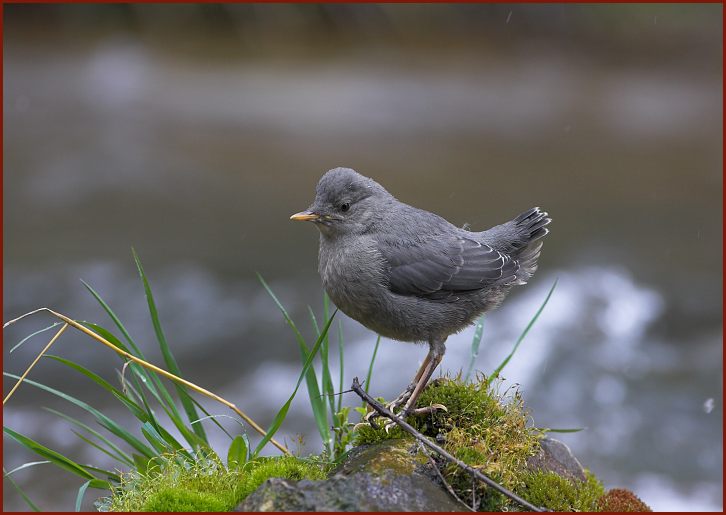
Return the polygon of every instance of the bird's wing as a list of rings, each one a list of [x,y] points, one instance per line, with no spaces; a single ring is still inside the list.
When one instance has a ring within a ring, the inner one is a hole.
[[[388,242],[378,247],[389,266],[389,287],[394,293],[419,296],[442,300],[459,292],[476,290],[495,284],[505,284],[515,281],[519,265],[517,261],[485,244],[463,235],[438,235],[419,241]]]

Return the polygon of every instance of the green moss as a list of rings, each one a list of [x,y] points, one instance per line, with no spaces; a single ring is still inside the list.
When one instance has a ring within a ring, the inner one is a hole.
[[[412,437],[403,431],[397,426],[391,429],[387,434],[383,428],[375,429],[366,424],[367,425],[362,425],[356,429],[353,439],[353,446],[373,444],[383,441],[388,440],[405,438],[412,439]],[[385,419],[378,419],[382,421],[381,424],[385,423]]]
[[[515,490],[523,486],[522,477],[525,473],[527,458],[538,453],[540,433],[528,424],[529,418],[519,393],[514,391],[507,395],[499,395],[482,376],[476,383],[465,383],[459,378],[454,379],[446,378],[432,381],[419,398],[418,407],[442,404],[448,409],[408,419],[410,424],[425,435],[436,439],[446,450],[466,463],[478,469],[507,488]],[[452,464],[441,464],[442,472],[447,481],[462,499],[477,499],[478,508],[495,511],[514,508],[510,501],[482,485],[474,485],[469,474]],[[360,426],[353,441],[357,444],[374,443],[393,438],[412,438],[396,427],[388,434],[382,429],[375,430],[367,426]]]
[[[506,395],[499,394],[483,377],[474,383],[465,383],[458,379],[441,379],[433,382],[421,395],[419,406],[442,404],[448,408],[414,420],[414,425],[425,435],[443,440],[443,446],[447,451],[509,489],[516,490],[522,487],[522,477],[526,470],[527,459],[538,452],[541,433],[532,427],[519,392],[513,391]],[[481,484],[472,480],[470,475],[453,464],[447,464],[442,468],[445,477],[462,500],[475,498],[478,510],[493,511],[511,510],[517,507],[511,501]]]
[[[313,461],[292,457],[262,458],[246,464],[240,469],[228,469],[216,458],[206,458],[192,464],[177,459],[173,454],[162,459],[145,474],[132,473],[123,475],[121,487],[114,493],[107,504],[109,511],[144,511],[167,512],[196,511],[231,511],[248,495],[258,488],[263,482],[272,477],[279,477],[293,480],[310,479],[324,479],[328,469]]]
[[[604,493],[603,484],[591,473],[586,470],[586,481],[570,480],[552,472],[536,471],[525,474],[523,478],[524,486],[517,492],[533,504],[544,506],[553,511],[561,512],[570,511],[598,511],[598,501]]]
[[[158,491],[151,494],[143,506],[143,511],[156,512],[210,512],[229,511],[229,505],[224,496],[219,496],[219,492],[210,493],[195,491],[189,491],[179,488],[163,488]]]
[[[263,458],[258,461],[249,463],[246,467],[248,471],[243,480],[239,490],[239,496],[237,499],[237,504],[253,492],[263,483],[268,479],[273,477],[282,478],[298,481],[303,479],[316,480],[326,479],[327,470],[318,464],[312,463],[293,457],[279,457],[277,458]]]
[[[442,404],[449,410],[410,418],[409,422],[426,436],[434,438],[450,453],[531,502],[554,511],[597,511],[599,499],[603,498],[604,490],[600,482],[588,472],[586,481],[569,480],[551,472],[527,470],[527,459],[538,452],[541,432],[531,427],[519,393],[510,389],[506,395],[500,394],[483,379],[476,383],[464,383],[457,378],[433,381],[421,395],[419,406]],[[326,478],[330,466],[317,459],[304,460],[292,457],[261,458],[246,464],[241,469],[227,469],[216,457],[190,464],[173,455],[162,460],[145,475],[131,474],[124,476],[122,486],[113,496],[108,504],[110,511],[147,511],[168,512],[191,511],[230,511],[271,476],[294,480]],[[441,472],[460,498],[474,501],[479,511],[514,511],[520,508],[513,502],[476,481],[454,464],[442,461],[438,464]],[[355,433],[355,444],[386,442],[391,448],[382,461],[373,465],[384,470],[400,468],[399,459],[406,458],[403,473],[411,473],[412,462],[408,450],[412,439],[397,426],[387,433],[382,429],[375,430],[368,426],[360,426]]]

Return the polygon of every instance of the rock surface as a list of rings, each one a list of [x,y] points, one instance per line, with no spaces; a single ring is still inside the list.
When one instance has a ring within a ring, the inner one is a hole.
[[[320,481],[296,481],[274,478],[267,481],[241,503],[235,511],[464,511],[468,511],[443,488],[427,458],[418,451],[417,444],[409,440],[395,439],[353,449],[344,463],[331,472],[329,479]],[[546,437],[541,442],[542,450],[538,455],[529,459],[527,464],[530,469],[551,471],[563,476],[584,481],[586,477],[583,468],[564,443]]]
[[[527,461],[527,465],[530,470],[541,470],[553,472],[561,476],[582,481],[586,480],[585,472],[582,466],[572,453],[568,446],[557,440],[549,438],[545,438],[540,442],[541,448],[540,453],[532,457]]]
[[[363,446],[353,450],[346,461],[334,471],[329,479],[322,481],[271,479],[267,481],[238,506],[237,511],[467,511],[459,504],[425,472],[426,463],[416,450],[416,445],[408,440],[389,440],[375,445]]]
[[[431,481],[415,474],[410,476],[388,473],[378,477],[365,473],[360,473],[349,476],[336,475],[325,481],[312,481],[304,480],[298,482],[274,478],[267,481],[238,507],[238,511],[464,511],[463,507],[449,498],[447,494]]]

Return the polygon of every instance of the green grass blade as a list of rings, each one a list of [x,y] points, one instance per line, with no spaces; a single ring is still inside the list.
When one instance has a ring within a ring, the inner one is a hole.
[[[104,389],[111,393],[130,410],[135,417],[144,422],[148,419],[148,414],[135,402],[127,396],[120,390],[116,388],[98,375],[83,366],[72,361],[55,355],[45,355],[45,357],[55,360],[75,370],[89,378]]]
[[[35,466],[43,464],[48,464],[53,462],[47,460],[43,460],[45,461],[29,462],[25,463],[11,470],[6,472],[4,468],[3,469],[4,473],[4,477],[7,477],[18,471]]]
[[[41,511],[39,507],[33,503],[29,496],[19,487],[12,477],[10,477],[6,472],[5,476],[11,484],[14,487],[21,497],[32,510],[36,512],[40,512]],[[3,470],[5,473],[5,469],[3,466]]]
[[[471,348],[469,365],[463,382],[468,382],[472,372],[475,365],[476,360],[478,356],[480,344],[482,338],[483,332],[483,323],[484,317],[482,316],[477,321],[473,338]]]
[[[308,395],[316,426],[323,442],[327,445],[329,441],[329,434],[327,413],[325,405],[325,401],[319,389],[317,378],[314,368],[310,367],[305,376],[306,386],[308,391]],[[305,363],[309,356],[309,351],[304,341],[298,341],[301,358],[301,363]]]
[[[133,354],[142,359],[146,360],[143,354],[136,344],[123,324],[115,313],[97,292],[87,283],[83,280],[81,282],[101,306],[117,327],[126,340],[133,351],[132,354]],[[125,344],[122,348],[127,351]]]
[[[79,487],[78,492],[76,499],[75,506],[75,511],[78,512],[80,511],[83,499],[85,495],[86,491],[89,487],[94,488],[107,490],[111,490],[111,486],[108,482],[96,479],[92,480],[89,480]]]
[[[318,431],[321,436],[322,441],[326,443],[330,441],[327,414],[325,405],[325,401],[322,397],[318,385],[317,377],[313,367],[309,367],[306,372],[305,379],[309,395],[309,399]],[[308,360],[310,353],[304,338],[282,304],[277,298],[265,281],[261,275],[257,273],[258,279],[264,288],[273,300],[282,314],[286,322],[292,329],[299,347],[302,362],[304,363]],[[313,314],[314,326],[315,324],[314,316]]]
[[[128,464],[113,453],[96,442],[87,437],[76,430],[70,429],[79,439],[115,460],[122,463]],[[130,464],[133,465],[133,463]]]
[[[84,464],[85,468],[90,471],[96,472],[103,475],[107,477],[107,479],[97,479],[93,481],[100,481],[108,485],[109,490],[111,487],[110,482],[120,483],[121,477],[115,472],[111,471],[97,467],[88,464]],[[99,486],[92,486],[95,484],[92,482],[90,487],[97,488],[102,488]]]
[[[294,390],[288,401],[284,404],[277,414],[266,434],[256,448],[252,455],[252,459],[256,458],[259,453],[274,435],[282,424],[302,382],[306,376],[316,354],[322,344],[324,337],[327,333],[334,318],[337,313],[336,309],[326,323],[320,336],[315,343],[306,360]]]
[[[193,449],[209,449],[209,445],[190,428],[197,422],[197,420],[190,422],[190,427],[186,425],[181,417],[176,416],[167,409],[167,407],[162,405],[162,407],[170,420]],[[172,438],[176,443],[176,440],[169,434],[161,423],[155,417],[150,421],[159,432],[171,443]],[[182,447],[178,442],[175,445]]]
[[[121,349],[134,355],[142,359],[146,360],[144,355],[134,341],[130,334],[116,314],[97,292],[85,281],[81,281],[87,289],[111,319],[119,330],[130,346],[131,351],[114,335],[104,328],[95,324],[88,323],[84,323],[84,325]],[[159,400],[160,404],[164,405],[173,413],[175,417],[180,418],[175,402],[158,376],[135,364],[131,364],[131,368],[144,384],[149,391]],[[148,403],[144,402],[145,406],[148,410]],[[144,390],[139,389],[140,393]]]
[[[43,384],[26,378],[23,382],[53,394],[83,409],[93,415],[100,424],[112,433],[123,440],[146,457],[151,458],[156,454],[151,449],[113,420],[88,404],[80,400],[65,393]],[[3,375],[18,380],[20,377],[3,371]]]
[[[161,454],[174,451],[164,440],[160,434],[159,434],[154,426],[147,422],[141,426],[141,433],[145,436],[147,440],[158,453]]]
[[[151,464],[151,459],[147,457],[137,454],[133,454],[132,456],[136,470],[139,474],[144,475],[148,472],[149,465]]]
[[[76,419],[56,410],[49,408],[43,408],[47,411],[86,431],[99,440],[109,448],[103,451],[110,455],[116,460],[131,466],[133,466],[133,461],[131,457],[120,449],[120,448],[97,431],[86,424]]]
[[[78,492],[76,499],[75,506],[75,511],[80,513],[82,501],[86,491],[92,482],[89,480],[79,487]]]
[[[11,354],[24,343],[31,338],[36,335],[40,334],[49,330],[57,326],[62,324],[64,322],[56,322],[49,326],[34,332],[24,338],[18,343],[10,349],[9,353]]]
[[[123,392],[115,387],[93,372],[74,362],[61,357],[49,355],[47,356],[60,362],[87,376],[103,388],[110,392],[131,411],[134,416],[143,423],[150,422],[162,433],[165,431],[144,399],[144,409],[140,406],[127,395]],[[162,406],[166,411],[170,419],[191,444],[194,445],[199,443],[198,437],[186,427],[179,417],[168,411],[162,402]],[[167,433],[169,439],[176,441]],[[134,390],[129,387],[129,392]],[[182,447],[177,442],[177,446]]]
[[[133,376],[143,383],[144,385],[161,404],[167,404],[176,412],[174,401],[164,387],[157,375],[147,370],[141,366],[135,363],[129,363],[129,369],[133,371]],[[133,354],[116,336],[106,329],[99,325],[87,322],[82,322],[82,324],[110,342],[120,349]],[[142,355],[137,357],[145,359]],[[144,391],[139,387],[139,392]],[[134,380],[138,385],[138,381]]]
[[[588,428],[537,428],[540,430],[544,432],[561,433],[574,433],[578,432],[583,431]]]
[[[159,318],[158,312],[150,285],[145,274],[140,260],[134,249],[131,250],[145,291],[148,307],[157,339],[165,362],[169,372],[180,377],[183,377],[175,358],[171,351],[163,331]],[[182,385],[174,383],[174,386],[184,409],[190,422],[197,420],[199,416],[190,395]],[[208,444],[208,440],[202,424],[194,424],[192,428],[199,438]]]
[[[143,384],[162,405],[167,407],[177,418],[181,418],[173,399],[157,375],[148,371],[139,365],[133,363],[128,366]],[[85,322],[82,324],[122,350],[134,354],[114,335],[109,331],[101,326],[91,323]],[[108,308],[111,317],[116,320],[119,320],[112,311]],[[105,306],[102,299],[95,294],[96,298]],[[138,358],[146,359],[139,351]],[[134,344],[133,348],[138,349]],[[125,333],[125,328],[121,330]],[[143,391],[140,387],[138,391]],[[126,336],[128,340],[131,337]],[[148,408],[148,404],[144,407]]]
[[[547,304],[557,284],[558,280],[555,280],[544,301],[526,327],[518,339],[510,353],[488,378],[489,383],[490,382],[499,375],[501,371],[509,362],[516,352],[519,346],[535,323]]]
[[[247,462],[249,455],[249,443],[245,435],[238,435],[233,440],[228,450],[227,459],[227,465],[229,469],[239,469]]]
[[[4,433],[28,449],[53,463],[61,468],[86,479],[95,479],[95,477],[81,465],[59,453],[49,448],[26,436],[16,432],[8,427],[3,426]]]
[[[332,451],[332,436],[330,432],[329,420],[334,419],[334,391],[331,380],[327,361],[326,344],[329,340],[328,335],[326,335],[321,346],[320,353],[322,365],[321,371],[322,375],[321,392],[314,392],[309,389],[310,400],[317,426],[323,442],[328,451]],[[309,313],[317,336],[321,334],[317,321],[312,308],[308,306]],[[329,401],[330,413],[329,415],[325,404],[327,398]],[[315,378],[317,388],[317,379],[314,373],[314,369],[311,368],[312,372],[311,377]],[[302,354],[303,364],[307,356]]]
[[[338,322],[338,340],[339,362],[339,367],[340,371],[339,376],[339,387],[338,392],[339,392],[337,404],[336,413],[341,411],[342,405],[342,396],[344,381],[344,342],[342,325],[342,321],[340,319]]]
[[[365,388],[366,393],[368,393],[372,376],[373,369],[381,338],[382,336],[378,335],[371,360],[369,364],[368,372],[366,377]],[[365,406],[365,401],[364,404]]]
[[[192,455],[162,426],[156,426],[148,421],[141,426],[141,432],[149,442],[160,454],[165,453],[174,453],[175,456],[180,456],[190,461],[194,461]]]
[[[119,329],[131,348],[131,352],[118,338],[105,328],[96,324],[85,322],[84,325],[121,349],[145,360],[146,359],[118,317],[96,291],[86,283],[82,281],[84,285],[99,303]],[[157,375],[132,362],[129,367],[136,377],[157,400],[167,412],[171,412],[170,419],[176,420],[181,418],[174,400]],[[143,389],[138,388],[138,392],[150,419],[155,419],[143,394]]]
[[[192,458],[191,454],[183,447],[181,443],[176,440],[173,436],[164,426],[160,424],[152,425],[156,430],[158,435],[166,442],[169,447],[188,458]],[[199,448],[207,446],[198,442],[198,445],[194,448]]]
[[[217,415],[211,415],[197,400],[193,399],[196,406],[205,416],[200,418],[196,421],[191,422],[191,424],[195,424],[200,423],[205,420],[210,420],[223,432],[232,440],[233,438],[231,434],[216,420]],[[225,415],[226,416],[236,421],[241,425],[241,421],[239,419]]]
[[[289,326],[290,326],[299,342],[305,345],[305,341],[302,335],[296,326],[284,307],[272,291],[262,276],[257,271],[256,275],[264,288],[273,300],[282,314]]]
[[[335,390],[332,381],[329,365],[329,348],[330,336],[329,338],[329,332],[325,335],[321,350],[322,376],[322,388],[324,396],[328,399],[331,420],[332,418],[333,420],[336,412],[335,407]],[[326,321],[329,317],[329,299],[327,293],[324,292],[323,297],[323,306],[324,318]]]

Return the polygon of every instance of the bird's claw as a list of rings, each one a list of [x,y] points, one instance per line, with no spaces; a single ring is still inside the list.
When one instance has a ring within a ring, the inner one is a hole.
[[[409,415],[420,415],[433,413],[439,410],[448,411],[446,407],[442,404],[433,404],[427,407],[417,408],[405,407],[411,397],[415,385],[411,384],[395,399],[384,405],[390,412],[396,414],[400,418],[405,420]],[[374,410],[372,410],[363,417],[363,422],[355,426],[356,428],[365,424],[369,425],[376,430],[380,428],[375,420],[383,415]],[[391,428],[396,425],[394,420],[387,420],[383,427],[387,434],[389,433]],[[400,407],[404,407],[399,413],[395,413]]]
[[[410,412],[414,415],[421,415],[434,413],[440,410],[448,412],[448,409],[442,404],[437,403],[426,407],[416,408]]]
[[[410,386],[395,399],[388,403],[384,407],[393,413],[399,408],[407,403],[412,393],[413,389],[412,385],[408,385]],[[368,413],[364,416],[364,421],[369,424],[375,429],[379,429],[378,428],[374,421],[381,416],[377,411],[373,410]]]
[[[447,406],[437,403],[429,406],[412,409],[403,409],[400,413],[396,414],[397,418],[405,420],[409,415],[424,415],[434,413],[440,410],[448,412]],[[375,420],[382,416],[376,411],[372,411],[364,416],[364,421],[359,423],[354,426],[354,430],[367,425],[376,430],[381,429],[375,421]],[[392,419],[388,419],[383,426],[383,428],[386,434],[390,434],[390,430],[398,424]],[[385,406],[392,412],[394,410],[389,407],[393,402]]]

